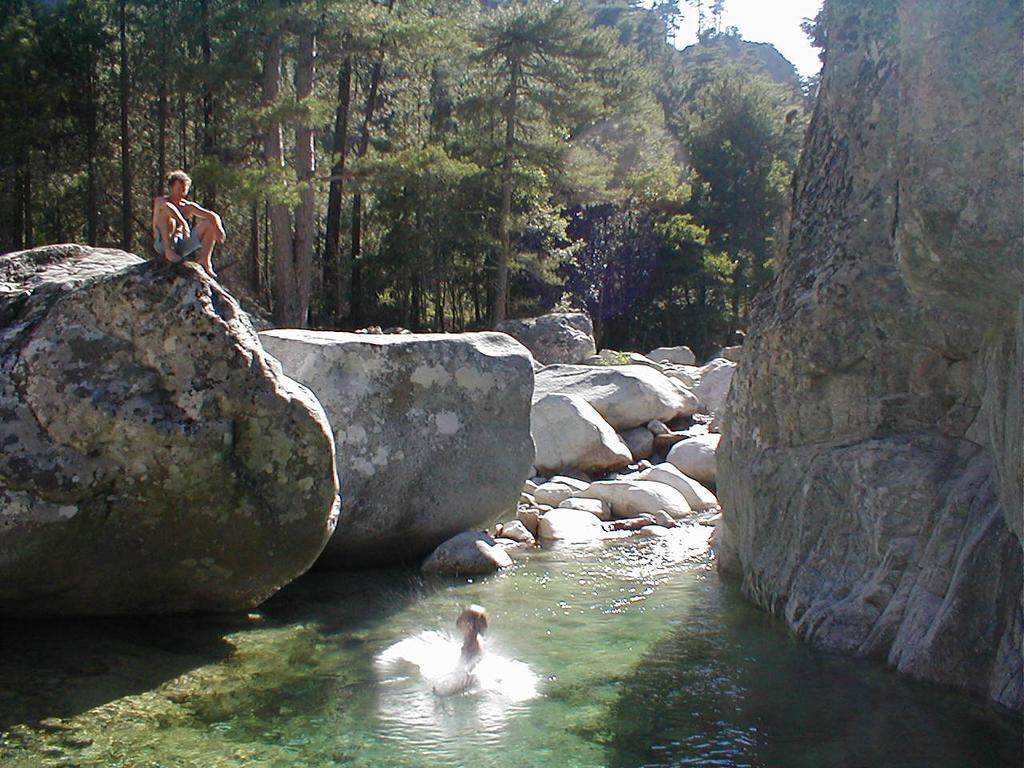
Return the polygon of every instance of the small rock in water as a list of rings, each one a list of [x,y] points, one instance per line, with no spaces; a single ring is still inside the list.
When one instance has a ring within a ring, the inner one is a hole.
[[[498,546],[493,538],[484,532],[472,531],[460,533],[439,545],[424,562],[420,569],[427,573],[458,575],[463,574],[483,574],[492,573],[499,569],[512,565],[511,559],[502,547]]]
[[[535,538],[533,534],[522,520],[517,519],[505,523],[500,526],[500,536],[517,542],[531,545],[535,543]]]
[[[651,514],[658,525],[667,528],[673,528],[678,527],[678,523],[670,514],[663,510],[657,510]]]
[[[578,478],[568,474],[553,476],[549,482],[560,483],[569,487],[575,491],[581,491],[586,489],[591,483],[590,479]]]
[[[685,474],[672,464],[666,462],[640,473],[639,479],[660,482],[670,486],[681,492],[693,510],[701,511],[701,510],[718,508],[719,504],[716,496],[699,482]]]
[[[663,422],[659,420],[650,420],[646,426],[647,429],[655,436],[666,434],[670,432],[668,426]]]
[[[650,457],[654,451],[654,435],[646,426],[642,426],[626,430],[620,434],[620,437],[627,446],[634,461],[639,461]]]
[[[611,519],[612,513],[611,505],[600,499],[591,498],[573,497],[562,502],[558,508],[574,509],[591,513],[599,519],[603,521]]]
[[[631,479],[629,480],[600,481],[591,485],[581,496],[601,499],[609,503],[615,516],[624,518],[662,510],[677,518],[689,515],[692,510],[685,498],[676,489],[658,482]]]
[[[540,513],[536,508],[522,508],[517,511],[517,519],[533,536],[537,535],[539,523]]]
[[[541,504],[548,504],[552,506],[556,506],[563,501],[573,495],[576,490],[565,483],[550,481],[538,487],[534,494],[536,501]]]
[[[543,540],[554,541],[558,540],[579,542],[600,539],[603,534],[601,521],[593,514],[580,510],[559,508],[549,511],[539,519],[539,538]]]

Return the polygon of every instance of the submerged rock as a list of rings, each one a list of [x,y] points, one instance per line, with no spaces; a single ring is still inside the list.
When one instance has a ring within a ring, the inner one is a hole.
[[[260,335],[267,350],[280,359],[285,371],[314,390],[329,415],[338,447],[338,472],[344,497],[338,535],[332,538],[318,564],[329,567],[346,567],[412,559],[423,555],[459,531],[491,524],[504,512],[514,509],[535,456],[530,431],[530,397],[534,381],[529,352],[508,336],[498,333],[374,335],[277,329]]]
[[[308,390],[283,375],[275,360],[265,354],[253,329],[233,298],[196,266],[147,263],[125,252],[62,244],[0,256],[0,583],[0,612],[11,614],[96,614],[239,610],[253,607],[311,566],[335,526],[337,489],[332,438],[321,406]]]
[[[756,301],[722,429],[720,490],[729,548],[747,594],[819,647],[880,659],[915,677],[979,692],[1001,707],[1024,710],[1022,551],[1022,340],[1024,336],[1021,149],[1020,4],[905,0],[883,4],[834,0],[824,6],[830,44],[815,115],[794,187],[794,211],[772,286]]]
[[[596,351],[591,320],[584,313],[552,313],[538,317],[509,320],[500,323],[496,329],[513,337],[526,347],[537,361],[544,366],[558,363],[581,364],[589,357],[595,355]]]
[[[551,365],[537,373],[534,402],[550,394],[562,394],[578,396],[587,402],[617,431],[647,424],[650,420],[670,421],[679,416],[690,415],[698,411],[699,404],[695,395],[679,383],[650,367],[636,365],[604,366]]]
[[[482,532],[470,531],[458,534],[439,545],[422,564],[421,570],[426,573],[451,575],[470,574],[487,574],[512,565],[512,561],[505,548],[489,535]],[[508,539],[513,544],[521,543]]]

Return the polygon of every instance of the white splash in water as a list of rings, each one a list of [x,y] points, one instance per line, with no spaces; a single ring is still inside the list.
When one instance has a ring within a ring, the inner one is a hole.
[[[488,649],[469,670],[461,659],[461,640],[442,632],[425,631],[394,644],[375,657],[379,680],[378,711],[384,737],[408,742],[437,745],[441,741],[456,750],[472,742],[479,744],[498,743],[505,723],[511,715],[525,709],[524,703],[540,695],[540,679],[527,664]]]
[[[539,694],[538,678],[527,664],[487,651],[471,666],[462,661],[460,641],[448,634],[436,631],[425,631],[415,636],[399,641],[382,652],[375,658],[378,668],[385,673],[400,673],[403,664],[417,667],[423,681],[435,694],[448,695],[456,693],[477,693],[501,698],[511,703],[520,703],[535,697]]]

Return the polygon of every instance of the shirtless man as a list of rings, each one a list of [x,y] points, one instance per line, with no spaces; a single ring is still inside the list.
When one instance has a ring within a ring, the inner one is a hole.
[[[182,169],[170,173],[167,179],[167,195],[154,198],[153,205],[152,225],[154,238],[154,251],[169,262],[176,263],[198,251],[197,261],[211,277],[216,277],[211,258],[215,243],[224,243],[225,235],[220,215],[185,199],[191,184],[191,179]],[[187,219],[190,215],[199,220],[194,229],[190,228]]]

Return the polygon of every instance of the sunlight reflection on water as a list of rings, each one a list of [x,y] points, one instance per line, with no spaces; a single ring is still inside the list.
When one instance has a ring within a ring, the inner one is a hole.
[[[378,677],[377,713],[384,732],[405,743],[418,743],[435,748],[439,745],[469,738],[497,743],[508,717],[526,709],[520,705],[539,695],[540,680],[526,663],[508,658],[492,649],[485,652],[471,672],[467,672],[461,660],[461,641],[445,632],[425,631],[393,644],[374,659]]]

